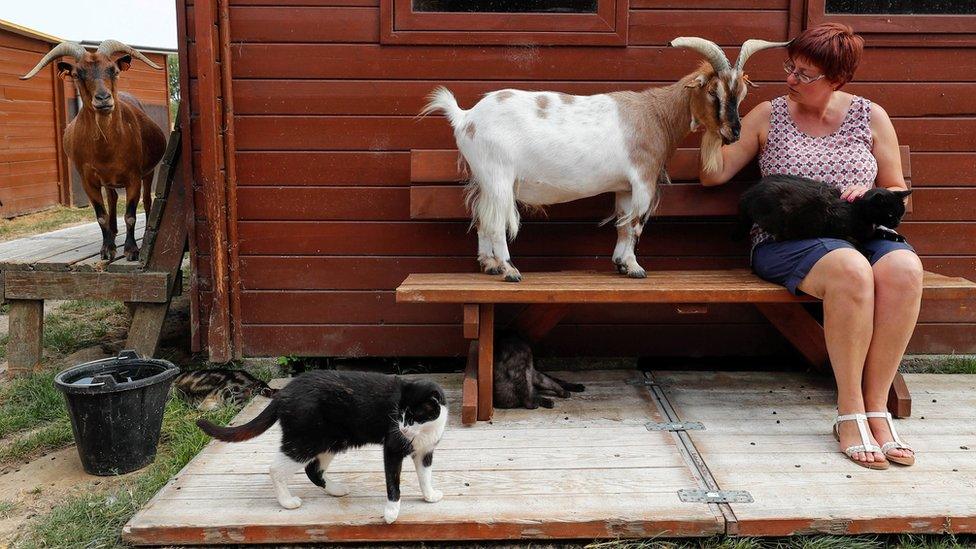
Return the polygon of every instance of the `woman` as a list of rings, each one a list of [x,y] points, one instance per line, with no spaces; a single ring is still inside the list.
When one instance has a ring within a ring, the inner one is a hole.
[[[795,294],[801,292],[823,299],[826,344],[838,387],[838,417],[833,428],[842,452],[860,466],[885,470],[890,462],[908,465],[914,464],[914,452],[898,438],[886,409],[887,394],[917,321],[921,297],[923,268],[911,245],[883,240],[868,242],[860,252],[845,240],[815,239],[778,242],[755,226],[753,230],[752,268],[760,277],[783,285]],[[873,186],[905,190],[896,133],[885,110],[868,100],[840,90],[852,78],[863,51],[863,40],[846,25],[828,23],[802,32],[789,46],[786,64],[788,95],[758,105],[742,120],[740,141],[722,148],[723,165],[720,172],[700,175],[703,186],[724,184],[758,154],[762,174],[782,173],[805,176],[841,187],[843,199],[855,200]]]

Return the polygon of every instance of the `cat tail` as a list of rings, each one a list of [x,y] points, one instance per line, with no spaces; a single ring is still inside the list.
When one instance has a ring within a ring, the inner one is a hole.
[[[237,442],[247,440],[256,437],[272,426],[278,420],[278,401],[273,399],[260,414],[249,422],[239,426],[231,427],[224,427],[216,425],[202,418],[197,420],[196,425],[208,435],[216,439],[227,442]]]

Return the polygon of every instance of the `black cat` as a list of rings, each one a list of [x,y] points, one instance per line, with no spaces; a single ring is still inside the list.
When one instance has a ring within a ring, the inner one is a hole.
[[[494,344],[493,387],[494,407],[499,408],[519,408],[534,409],[540,406],[553,409],[554,402],[541,394],[551,394],[563,398],[568,398],[571,392],[581,392],[586,389],[583,385],[564,381],[535,370],[532,349],[526,341],[515,333],[503,332],[498,335]]]
[[[900,222],[905,212],[904,198],[911,194],[910,190],[894,191],[874,187],[852,202],[840,199],[840,190],[833,186],[804,177],[784,175],[769,175],[742,193],[739,204],[740,223],[737,231],[738,235],[744,235],[754,223],[778,240],[791,240],[826,237],[849,240],[855,244],[876,238],[905,242],[904,238],[893,230]]]
[[[382,444],[388,501],[383,515],[388,524],[396,520],[400,507],[400,477],[402,462],[408,455],[413,458],[424,499],[432,503],[442,499],[442,493],[434,489],[431,482],[433,452],[444,431],[448,415],[445,393],[437,384],[426,380],[411,380],[375,373],[318,370],[301,374],[280,391],[260,414],[248,423],[235,427],[220,427],[201,419],[196,424],[209,435],[223,441],[236,442],[254,438],[280,420],[282,432],[280,451],[269,470],[279,504],[288,509],[298,508],[302,501],[290,493],[286,483],[303,466],[310,480],[333,496],[347,495],[348,489],[333,481],[326,481],[326,470],[334,457],[348,449],[371,444]]]

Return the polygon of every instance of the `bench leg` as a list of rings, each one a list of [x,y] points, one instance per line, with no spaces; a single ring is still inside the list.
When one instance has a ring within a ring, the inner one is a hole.
[[[829,358],[827,352],[823,327],[803,306],[797,303],[759,303],[755,306],[770,322],[804,357],[812,366],[821,371],[830,372]]]
[[[9,338],[7,350],[7,357],[10,376],[23,375],[40,368],[43,349],[42,335],[43,331],[43,300],[9,300],[10,305],[9,318]]]
[[[910,417],[912,401],[907,385],[901,373],[896,373],[891,387],[889,393],[887,404],[888,409],[892,416],[898,418],[905,418]]]
[[[471,341],[468,354],[466,367],[462,385],[462,400],[461,419],[463,425],[472,425],[477,421],[478,401],[478,369],[479,365],[478,356],[478,341]]]
[[[477,416],[479,421],[490,421],[493,414],[493,368],[494,318],[494,309],[493,304],[479,304],[478,369],[478,403]]]

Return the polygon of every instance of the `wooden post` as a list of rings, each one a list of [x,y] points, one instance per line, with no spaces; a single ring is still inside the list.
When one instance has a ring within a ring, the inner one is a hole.
[[[493,370],[494,308],[493,304],[479,304],[479,311],[478,370],[478,421],[489,421],[493,414]]]
[[[478,418],[478,369],[479,365],[478,354],[478,341],[475,340],[470,342],[466,367],[462,384],[462,407],[461,414],[462,424],[467,425],[474,424]]]
[[[911,396],[904,378],[901,373],[896,373],[891,387],[889,393],[887,404],[888,409],[894,418],[906,418],[911,416]]]
[[[232,359],[231,340],[229,250],[226,208],[226,188],[223,137],[223,112],[219,100],[221,85],[218,67],[218,37],[216,0],[196,0],[195,5],[195,38],[197,61],[199,95],[200,173],[208,226],[212,266],[212,302],[207,339],[210,361],[223,363]]]
[[[10,376],[27,374],[39,368],[43,354],[43,300],[27,300],[11,299],[9,315],[9,340],[7,350],[7,357]]]

